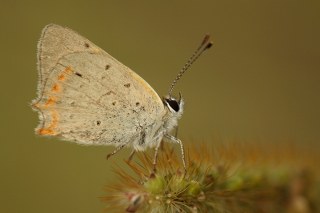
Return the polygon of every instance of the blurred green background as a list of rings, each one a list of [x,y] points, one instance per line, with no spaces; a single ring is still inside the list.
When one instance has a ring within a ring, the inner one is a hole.
[[[320,140],[320,72],[320,9],[318,1],[279,0],[265,1],[248,0],[244,1],[105,1],[64,0],[42,1],[2,0],[0,9],[1,37],[1,82],[0,86],[1,98],[1,141],[0,212],[102,212],[104,205],[98,198],[106,193],[103,189],[104,185],[115,178],[111,168],[115,164],[123,165],[122,160],[127,157],[129,150],[125,150],[109,161],[105,161],[106,154],[113,150],[113,147],[85,147],[52,138],[37,137],[33,132],[38,122],[38,115],[29,108],[30,101],[36,97],[37,74],[36,65],[36,47],[42,29],[46,24],[54,23],[70,27],[101,47],[120,61],[135,71],[153,86],[161,96],[166,94],[169,86],[176,74],[199,43],[205,33],[210,33],[214,41],[214,47],[200,58],[178,84],[176,92],[181,91],[186,101],[186,110],[179,127],[179,136],[186,141],[205,141],[214,145],[214,140],[261,141],[275,143],[291,141],[315,146]]]

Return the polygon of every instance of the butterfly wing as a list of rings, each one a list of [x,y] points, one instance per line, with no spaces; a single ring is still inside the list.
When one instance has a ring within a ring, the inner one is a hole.
[[[64,139],[83,144],[109,144],[118,145],[127,143],[141,137],[141,129],[152,126],[154,122],[163,116],[165,112],[161,99],[148,83],[135,73],[88,40],[70,29],[55,25],[49,25],[44,28],[38,47],[38,66],[39,72],[38,97],[31,106],[39,112],[40,123],[36,130],[36,134],[58,136]]]

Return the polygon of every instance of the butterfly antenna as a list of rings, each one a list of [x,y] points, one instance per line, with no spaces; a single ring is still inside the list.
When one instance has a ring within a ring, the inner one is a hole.
[[[210,35],[205,35],[204,39],[196,50],[188,60],[178,74],[172,83],[170,88],[169,91],[169,97],[171,97],[172,92],[175,86],[178,81],[189,68],[199,57],[204,51],[210,48],[213,44],[211,40],[210,39]]]

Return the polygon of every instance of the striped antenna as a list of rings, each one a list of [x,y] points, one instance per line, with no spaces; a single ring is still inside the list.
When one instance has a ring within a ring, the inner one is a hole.
[[[188,60],[178,74],[172,83],[170,88],[169,91],[169,97],[171,97],[172,92],[175,86],[178,81],[189,68],[199,57],[204,51],[210,48],[213,44],[211,40],[210,39],[210,35],[205,35],[204,39],[196,50]]]

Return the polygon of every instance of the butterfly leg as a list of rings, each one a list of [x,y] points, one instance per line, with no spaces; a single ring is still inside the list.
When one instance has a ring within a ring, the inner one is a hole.
[[[153,161],[153,173],[156,173],[156,168],[158,156],[159,147],[161,146],[162,142],[161,140],[160,140],[155,148],[154,156]]]
[[[118,146],[117,146],[115,150],[111,153],[109,153],[106,157],[107,160],[112,156],[115,154],[127,145],[128,144],[123,144]]]
[[[135,150],[131,150],[133,151],[131,152],[127,161],[129,163],[130,163],[136,151]]]
[[[184,152],[184,148],[183,144],[181,140],[171,135],[166,134],[165,137],[174,142],[179,144],[180,145],[182,160],[183,165],[185,172],[187,171],[186,167],[185,156]]]

